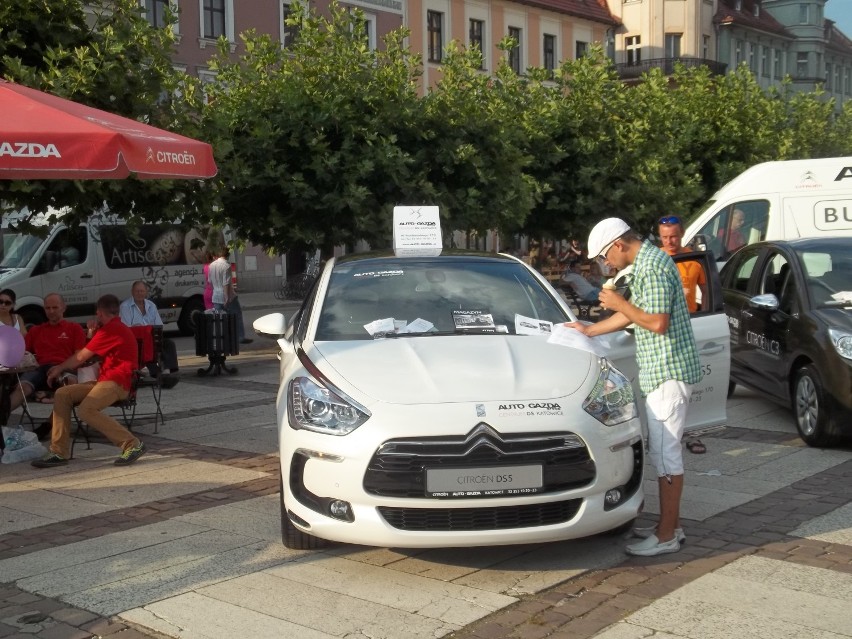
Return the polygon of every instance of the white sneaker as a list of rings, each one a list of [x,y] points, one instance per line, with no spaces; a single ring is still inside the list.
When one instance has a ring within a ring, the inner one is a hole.
[[[645,527],[634,527],[632,530],[633,535],[639,538],[646,539],[652,535],[656,534],[657,524]],[[680,544],[684,544],[686,541],[686,536],[682,528],[676,528],[674,532]]]
[[[656,535],[652,535],[642,541],[626,547],[626,552],[631,555],[642,556],[653,556],[662,554],[678,552],[680,549],[680,543],[675,535],[670,541],[664,542],[660,542]]]

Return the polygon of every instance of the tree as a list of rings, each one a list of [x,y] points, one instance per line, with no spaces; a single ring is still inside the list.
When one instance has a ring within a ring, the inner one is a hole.
[[[279,43],[252,33],[243,35],[246,53],[240,60],[231,63],[224,49],[211,66],[218,72],[217,82],[209,87],[210,102],[202,124],[213,134],[222,187],[219,194],[223,219],[248,240],[279,251],[321,246],[329,253],[332,246],[365,240],[377,246],[389,243],[391,204],[405,202],[411,193],[426,193],[413,151],[420,128],[415,82],[415,62],[402,47],[403,31],[387,36],[384,50],[370,50],[361,16],[333,3],[326,19],[295,5],[291,21],[301,26],[293,46],[283,50]]]
[[[72,100],[194,137],[200,133],[197,115],[201,97],[196,81],[175,70],[172,65],[174,35],[170,26],[155,30],[148,23],[137,0],[102,0],[85,3],[93,13],[93,24],[89,27],[81,0],[54,0],[39,2],[28,0],[5,0],[0,6],[0,74],[7,79]],[[0,204],[4,212],[26,206],[33,213],[70,207],[58,217],[74,226],[105,207],[133,222],[182,219],[189,222],[202,217],[210,196],[194,181],[143,181],[130,178],[125,180],[30,180],[0,181]]]

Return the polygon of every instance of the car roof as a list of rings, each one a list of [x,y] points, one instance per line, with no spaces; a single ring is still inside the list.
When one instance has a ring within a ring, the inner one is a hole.
[[[400,257],[395,255],[393,251],[378,251],[350,254],[336,258],[336,264],[343,264],[362,263],[366,264],[373,263],[381,264],[383,262],[406,260],[420,262],[467,261],[506,263],[517,263],[517,259],[505,254],[459,249],[444,249],[439,256],[410,256]]]
[[[852,238],[848,237],[810,237],[808,238],[799,238],[787,240],[766,241],[757,243],[751,246],[757,246],[761,247],[768,246],[786,246],[795,250],[814,250],[822,247],[829,248],[834,248],[845,245],[852,247]]]

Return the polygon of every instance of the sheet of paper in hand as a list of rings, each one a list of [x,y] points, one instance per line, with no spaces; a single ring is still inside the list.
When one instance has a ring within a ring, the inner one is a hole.
[[[575,348],[593,353],[601,357],[605,357],[609,347],[609,341],[605,338],[601,336],[592,338],[588,337],[575,329],[567,327],[561,324],[555,324],[552,329],[551,335],[547,342],[551,343]]]

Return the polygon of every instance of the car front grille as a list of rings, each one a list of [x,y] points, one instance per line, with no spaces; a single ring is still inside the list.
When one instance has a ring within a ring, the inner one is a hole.
[[[426,469],[499,467],[525,465],[542,465],[543,485],[538,494],[574,489],[588,485],[594,481],[596,469],[583,440],[572,432],[561,432],[501,434],[485,423],[480,423],[466,435],[395,439],[385,442],[372,457],[364,478],[364,491],[377,496],[419,498],[426,498],[425,477]]]
[[[565,501],[514,506],[465,508],[411,508],[379,507],[378,511],[388,524],[397,529],[409,531],[458,531],[497,530],[534,527],[564,523],[570,521],[577,513],[582,503],[583,499],[573,499]]]

